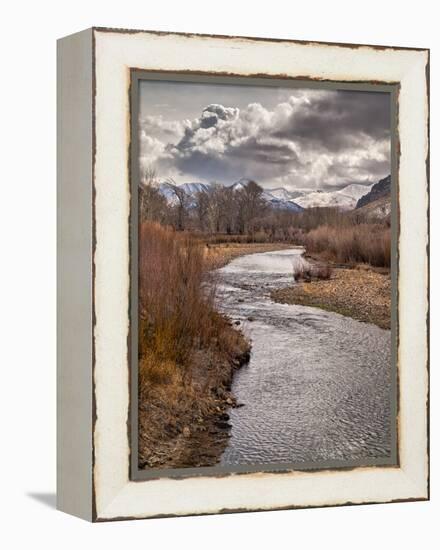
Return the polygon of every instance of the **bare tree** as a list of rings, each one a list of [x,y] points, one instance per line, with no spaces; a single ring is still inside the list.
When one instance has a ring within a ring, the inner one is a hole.
[[[189,198],[187,194],[183,188],[177,185],[175,181],[171,178],[168,178],[165,183],[172,192],[177,200],[176,209],[177,214],[176,227],[180,231],[185,229],[185,222],[187,217],[189,205]]]
[[[224,214],[223,203],[223,199],[224,187],[217,183],[212,183],[209,192],[209,197],[210,197],[207,215],[209,227],[209,231],[212,233],[220,233],[222,229],[222,223]]]
[[[167,203],[160,191],[157,179],[157,172],[153,166],[149,166],[144,172],[144,176],[139,186],[139,211],[140,221],[157,221],[163,223],[166,221],[167,215]]]
[[[209,232],[212,234],[225,232],[229,234],[233,232],[235,221],[236,206],[233,200],[233,195],[231,189],[220,184],[213,182],[208,189],[197,193],[194,208],[195,219],[198,229]]]
[[[204,231],[208,231],[208,215],[210,204],[211,197],[209,191],[203,190],[197,193],[195,197],[194,213],[196,225],[199,230]]]
[[[234,191],[231,187],[225,187],[223,192],[222,201],[222,210],[224,214],[225,231],[228,235],[238,231],[238,224],[237,224],[239,209],[239,205],[236,199]]]
[[[267,206],[262,197],[263,190],[256,182],[251,180],[239,190],[234,192],[237,203],[237,226],[239,234],[253,233],[256,228],[256,224],[259,218],[265,214],[267,210]]]

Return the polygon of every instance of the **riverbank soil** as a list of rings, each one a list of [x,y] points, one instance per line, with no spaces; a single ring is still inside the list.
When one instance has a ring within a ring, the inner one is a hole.
[[[276,302],[316,307],[341,314],[365,322],[374,324],[385,329],[390,329],[391,323],[391,278],[389,273],[384,270],[379,272],[366,266],[358,266],[352,269],[344,268],[334,268],[330,280],[320,280],[309,282],[298,283],[290,287],[276,290],[272,292],[271,297]]]
[[[176,468],[210,466],[216,464],[228,441],[229,429],[227,410],[237,405],[230,391],[234,371],[249,360],[250,345],[241,332],[232,327],[224,320],[223,337],[228,339],[227,350],[218,348],[214,345],[209,349],[199,349],[193,355],[189,371],[184,373],[174,365],[146,353],[141,356],[139,366],[139,468]]]

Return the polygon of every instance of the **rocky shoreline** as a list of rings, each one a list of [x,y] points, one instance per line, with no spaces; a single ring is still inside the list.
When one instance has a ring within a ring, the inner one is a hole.
[[[381,272],[367,266],[359,266],[352,268],[334,268],[330,279],[298,283],[290,287],[276,290],[270,295],[275,302],[315,307],[348,316],[360,321],[374,324],[384,329],[390,329],[391,323],[391,277],[388,271]]]

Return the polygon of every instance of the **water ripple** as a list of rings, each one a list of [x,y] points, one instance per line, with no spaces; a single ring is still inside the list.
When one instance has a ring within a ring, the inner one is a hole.
[[[220,461],[225,465],[377,458],[390,456],[391,339],[389,331],[336,314],[313,308],[275,303],[270,300],[270,290],[292,283],[292,264],[301,254],[300,249],[243,256],[218,271],[218,307],[235,321],[239,321],[245,332],[252,339],[252,350],[250,362],[236,373],[232,388],[237,400],[245,406],[231,410],[232,438]]]

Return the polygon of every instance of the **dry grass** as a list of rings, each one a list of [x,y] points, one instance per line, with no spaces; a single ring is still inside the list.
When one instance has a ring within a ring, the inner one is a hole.
[[[187,235],[172,230],[153,223],[144,223],[140,229],[139,284],[141,330],[140,335],[140,355],[152,354],[161,362],[172,362],[183,371],[190,370],[193,353],[199,349],[216,347],[219,351],[227,353],[230,345],[229,326],[225,319],[214,310],[213,302],[214,298],[213,291],[208,292],[203,283],[205,268],[203,248]]]
[[[389,267],[391,262],[391,236],[390,229],[384,225],[378,224],[361,224],[344,227],[321,226],[312,230],[304,236],[304,243],[308,252],[320,254],[328,260],[344,264],[366,263],[378,267]]]
[[[316,266],[314,271],[313,272],[314,276],[318,279],[323,280],[328,280],[332,277],[333,269],[328,265],[319,265],[321,266]]]
[[[214,245],[225,244],[229,243],[234,244],[247,244],[252,243],[267,242],[268,236],[263,232],[257,232],[253,234],[238,234],[214,233],[215,234],[194,231],[191,235],[194,239],[207,244]]]
[[[216,452],[204,454],[190,445],[191,439],[188,434],[200,432],[209,417],[212,423],[226,406],[217,393],[226,394],[235,368],[248,357],[249,344],[240,331],[233,328],[228,320],[214,310],[214,292],[207,290],[204,280],[206,270],[203,247],[187,234],[180,233],[152,222],[144,222],[139,230],[139,382],[140,464],[153,467],[206,464],[215,463]]]
[[[361,217],[355,217],[350,213],[343,212],[333,208],[312,208],[300,213],[283,216],[279,213],[272,219],[261,219],[259,228],[250,235],[205,234],[200,232],[194,232],[194,238],[210,247],[245,246],[272,246],[304,245],[310,254],[318,254],[323,260],[343,264],[354,265],[360,263],[365,263],[375,267],[390,268],[391,258],[391,232],[388,220],[368,222]]]

